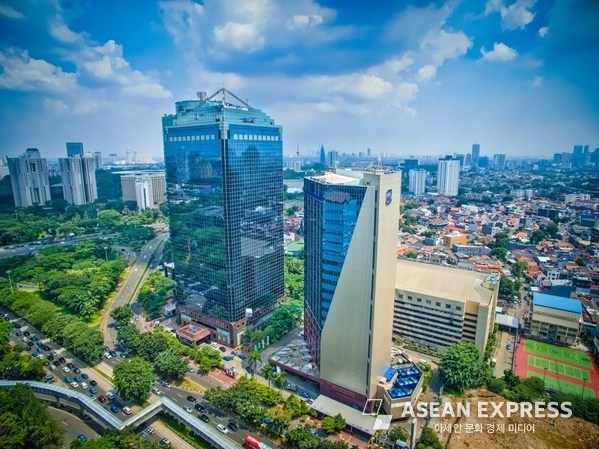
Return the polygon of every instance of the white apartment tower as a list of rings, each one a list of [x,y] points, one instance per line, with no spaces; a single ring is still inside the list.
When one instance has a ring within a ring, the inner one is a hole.
[[[438,164],[437,185],[439,195],[454,196],[458,195],[459,184],[460,164],[460,160],[447,158],[445,159],[440,159]]]
[[[7,162],[10,175],[15,207],[27,207],[37,204],[42,205],[51,200],[47,160],[40,157],[39,149],[34,148],[28,148],[22,156],[15,158],[7,158]]]
[[[95,159],[90,157],[84,157],[75,156],[66,158],[59,158],[59,163],[62,179],[64,199],[70,204],[76,205],[91,204],[98,198],[95,173],[96,167]]]
[[[414,170],[409,170],[409,190],[412,194],[417,195],[424,194],[425,192],[426,176],[427,178],[428,173],[426,170],[420,169]]]

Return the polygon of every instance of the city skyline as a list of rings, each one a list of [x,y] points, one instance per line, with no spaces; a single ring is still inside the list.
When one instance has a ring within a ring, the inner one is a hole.
[[[316,1],[248,1],[240,5],[228,1],[158,1],[143,9],[126,2],[42,2],[24,1],[4,2],[0,7],[0,25],[4,31],[0,40],[0,129],[4,137],[0,155],[15,157],[34,146],[50,159],[63,155],[65,142],[80,141],[92,152],[124,154],[127,147],[160,159],[162,155],[161,118],[175,100],[194,99],[198,90],[212,94],[223,86],[241,96],[251,105],[269,111],[284,128],[284,154],[316,155],[323,144],[326,150],[350,153],[394,154],[407,157],[434,154],[470,153],[472,143],[480,143],[481,155],[500,154],[550,158],[554,153],[569,152],[577,143],[599,148],[599,88],[593,78],[593,62],[599,60],[599,5],[589,1],[491,0],[487,1],[401,2],[401,6],[375,8],[361,2]],[[127,17],[127,27],[121,26],[122,17]]]

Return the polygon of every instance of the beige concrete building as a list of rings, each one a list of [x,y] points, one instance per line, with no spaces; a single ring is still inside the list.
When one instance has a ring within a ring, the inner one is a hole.
[[[473,343],[483,352],[488,338],[493,329],[499,286],[499,275],[482,273],[443,266],[433,265],[407,260],[398,260],[396,264],[397,273],[395,304],[393,318],[393,334],[405,339],[407,342],[419,344],[439,351],[456,342],[468,341]]]
[[[161,203],[165,201],[166,187],[165,172],[123,172],[121,176],[122,197],[124,201],[136,201],[139,210],[158,207]]]
[[[534,337],[552,342],[567,344],[573,344],[579,335],[582,322],[582,305],[580,301],[581,300],[540,293],[534,293],[532,304],[532,314],[530,326],[530,334]]]

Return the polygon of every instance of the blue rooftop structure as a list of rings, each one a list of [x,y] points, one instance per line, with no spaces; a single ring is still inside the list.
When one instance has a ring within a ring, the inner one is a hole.
[[[395,369],[390,367],[385,372],[384,376],[387,382],[388,382],[392,379],[394,375],[396,370]]]
[[[582,305],[579,300],[575,299],[552,295],[540,293],[534,293],[533,298],[533,311],[535,305],[554,309],[574,313],[582,314]]]
[[[415,366],[411,366],[411,367],[396,369],[398,375],[392,387],[388,392],[390,397],[394,399],[410,396],[416,387],[423,373]]]

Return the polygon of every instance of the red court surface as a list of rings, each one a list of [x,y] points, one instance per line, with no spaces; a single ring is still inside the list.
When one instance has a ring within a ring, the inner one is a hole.
[[[537,353],[528,353],[524,348],[525,339],[521,339],[521,342],[516,344],[514,349],[515,353],[515,374],[523,379],[527,379],[529,371],[538,374],[541,379],[542,377],[558,379],[593,390],[595,394],[595,397],[599,397],[599,366],[592,356],[590,356],[592,368],[588,368],[572,363],[565,362],[560,360],[559,363],[563,365],[568,365],[589,371],[590,379],[585,382],[582,380],[562,374],[558,374],[552,371],[528,365],[528,356],[533,355],[539,358],[554,361],[556,359],[551,359]]]

